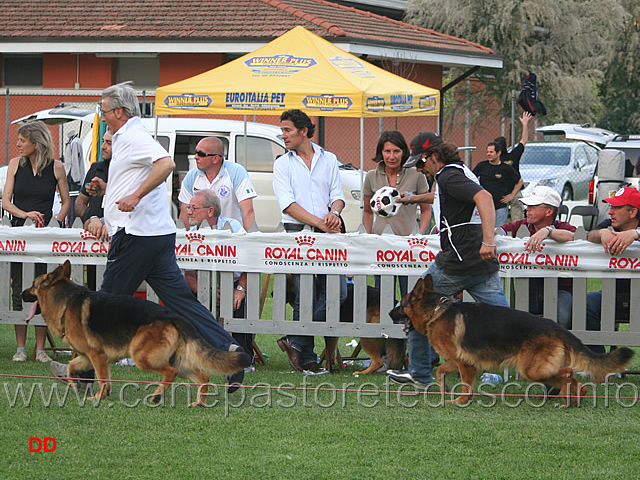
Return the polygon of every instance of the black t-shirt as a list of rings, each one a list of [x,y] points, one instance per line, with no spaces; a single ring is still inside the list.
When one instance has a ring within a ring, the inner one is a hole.
[[[514,168],[502,162],[494,166],[487,160],[481,162],[474,168],[473,172],[478,178],[483,188],[490,192],[493,198],[495,209],[506,208],[507,204],[501,202],[502,197],[511,193],[515,187],[516,183],[520,180],[520,176]]]
[[[30,160],[27,158],[27,163],[24,167],[19,164],[15,175],[13,197],[12,201],[15,206],[26,212],[37,211],[44,215],[44,225],[48,225],[53,215],[52,209],[57,186],[57,180],[54,173],[54,160],[42,170],[40,175],[34,175]],[[22,226],[27,220],[23,218],[13,217],[11,221],[12,226]]]
[[[502,162],[513,167],[519,175],[520,174],[519,167],[521,157],[524,152],[525,148],[521,142],[516,145],[508,153],[502,154],[500,158]]]
[[[460,166],[447,165],[436,176],[439,191],[440,221],[439,225],[441,249],[436,258],[436,264],[448,274],[455,275],[482,275],[499,270],[499,264],[495,262],[489,263],[482,260],[479,254],[482,240],[482,225],[478,223],[469,224],[475,211],[476,205],[473,198],[483,188],[467,177]],[[451,239],[446,225],[450,226]]]
[[[108,175],[109,161],[99,161],[93,163],[90,168],[85,177],[83,184],[80,189],[81,193],[89,197],[89,204],[82,218],[83,223],[93,216],[102,217],[104,216],[102,204],[103,196],[90,196],[86,189],[86,185],[89,184],[94,177],[97,177],[108,183]]]

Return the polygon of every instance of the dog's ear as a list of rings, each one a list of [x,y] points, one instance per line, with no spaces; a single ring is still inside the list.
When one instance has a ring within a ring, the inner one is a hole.
[[[70,279],[71,275],[71,265],[69,260],[67,259],[62,266],[62,274],[65,278]]]
[[[424,289],[428,292],[433,292],[433,279],[431,275],[429,273],[424,279]]]
[[[422,297],[424,293],[425,285],[425,279],[421,278],[416,282],[416,283],[412,291],[411,290],[411,294],[414,298],[417,297]]]
[[[68,262],[68,261],[56,267],[53,271],[46,275],[46,280],[42,284],[42,286],[48,286],[60,279],[65,275],[65,267]],[[70,263],[68,269],[70,273]]]

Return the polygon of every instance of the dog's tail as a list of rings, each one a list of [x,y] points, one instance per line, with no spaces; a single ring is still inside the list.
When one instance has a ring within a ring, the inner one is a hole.
[[[178,321],[178,330],[183,340],[182,348],[177,348],[176,355],[177,367],[180,371],[180,366],[194,366],[206,372],[214,372],[226,374],[232,374],[241,370],[251,365],[251,358],[249,354],[241,351],[225,351],[215,348],[202,338],[192,325],[183,321]]]
[[[241,370],[251,365],[251,356],[247,353],[238,351],[232,352],[220,350],[211,346],[202,339],[196,338],[190,338],[185,343],[184,358],[188,363],[208,372],[216,372],[226,374],[232,374]]]
[[[616,374],[623,373],[630,363],[634,355],[634,351],[626,347],[617,348],[609,353],[603,354],[594,352],[585,346],[584,350],[575,353],[575,358],[573,367],[575,370],[588,371],[596,381],[603,381],[608,374],[614,373]]]

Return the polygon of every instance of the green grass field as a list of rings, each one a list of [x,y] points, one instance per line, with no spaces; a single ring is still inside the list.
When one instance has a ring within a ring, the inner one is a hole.
[[[636,438],[640,417],[637,401],[640,376],[617,379],[607,392],[599,385],[597,395],[611,398],[586,399],[582,408],[570,409],[557,408],[561,400],[540,398],[541,388],[533,386],[528,397],[476,397],[468,408],[441,403],[440,394],[422,395],[387,384],[383,374],[353,378],[354,367],[340,373],[309,377],[293,372],[272,336],[260,336],[257,342],[270,361],[245,377],[247,387],[226,398],[220,388],[211,396],[209,408],[188,408],[196,388],[176,386],[160,406],[152,406],[145,400],[156,386],[139,382],[154,382],[158,377],[130,367],[112,367],[112,378],[129,382],[115,383],[111,397],[97,405],[79,400],[60,383],[50,379],[3,377],[0,389],[2,478],[67,479],[94,476],[101,479],[148,478],[237,478],[241,479],[480,478],[503,479],[526,478],[637,478],[640,467],[640,449]],[[30,361],[20,364],[10,361],[15,348],[12,325],[0,327],[0,372],[6,375],[49,376],[48,365]],[[56,440],[55,452],[29,452],[30,437],[50,437]],[[510,394],[523,394],[529,383],[513,381],[506,390]],[[344,345],[351,339],[340,339],[343,355],[353,349]],[[33,349],[33,333],[30,329],[28,347]],[[212,377],[212,383],[222,382],[221,375]],[[58,356],[59,361],[68,362],[69,356]],[[640,358],[634,362],[634,368],[640,368]]]

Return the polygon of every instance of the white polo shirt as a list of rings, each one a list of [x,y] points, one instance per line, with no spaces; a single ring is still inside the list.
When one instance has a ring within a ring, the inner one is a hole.
[[[189,171],[183,180],[180,192],[178,198],[180,202],[186,205],[190,203],[193,194],[200,190],[211,190],[217,194],[221,204],[221,215],[238,220],[242,224],[243,222],[241,209],[238,203],[244,200],[256,197],[257,195],[248,176],[247,172],[241,165],[225,160],[218,175],[210,182],[204,172],[196,168]]]
[[[169,156],[168,152],[156,142],[142,124],[139,117],[133,117],[113,135],[112,146],[112,157],[109,168],[109,179],[103,203],[105,223],[111,236],[121,228],[128,234],[139,236],[156,236],[176,233],[176,226],[170,215],[166,185],[163,182],[142,198],[132,212],[123,212],[118,209],[117,201],[135,192],[148,177],[155,161]]]
[[[339,171],[337,157],[312,142],[314,153],[310,170],[294,150],[280,157],[274,162],[273,177],[273,188],[281,210],[283,223],[299,223],[301,222],[283,211],[294,202],[310,213],[320,218],[324,218],[329,211],[328,207],[337,200],[345,201]]]

